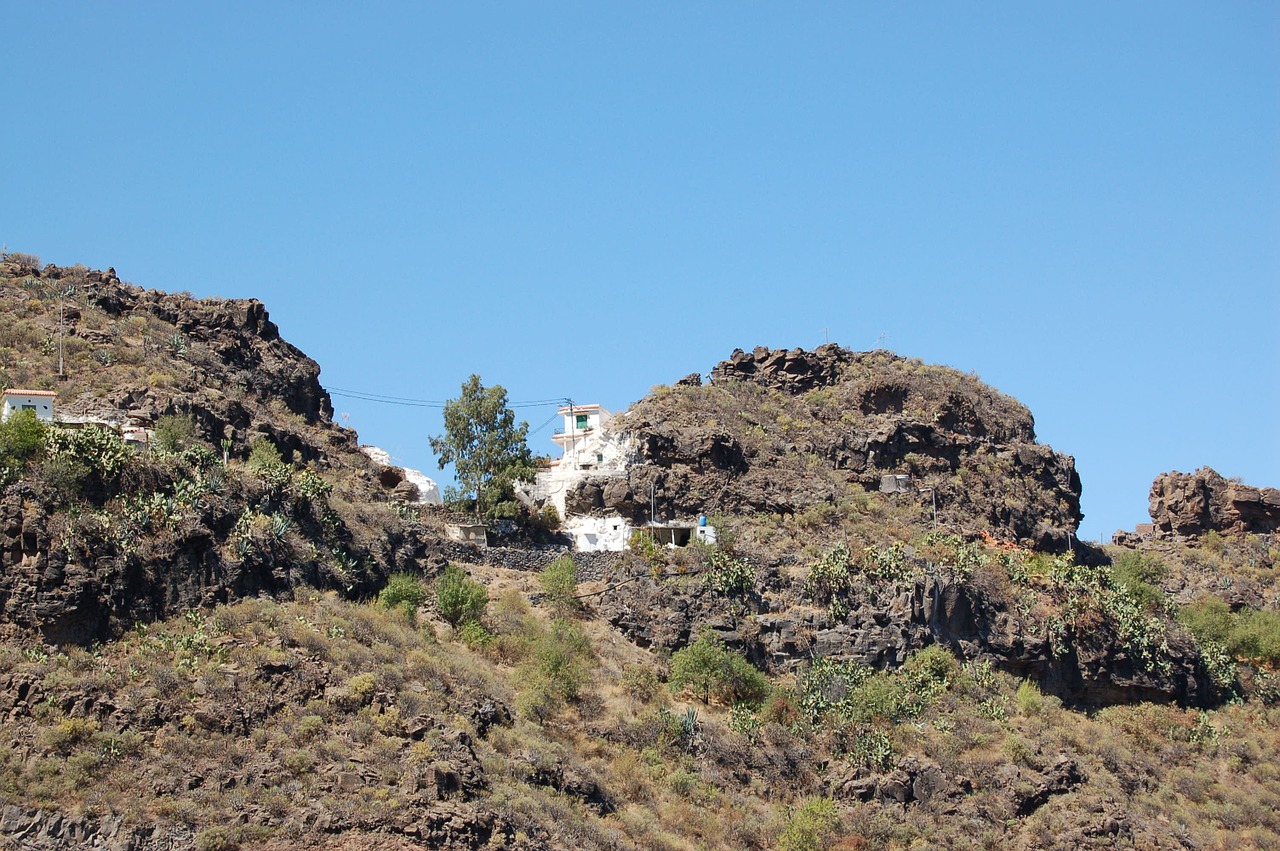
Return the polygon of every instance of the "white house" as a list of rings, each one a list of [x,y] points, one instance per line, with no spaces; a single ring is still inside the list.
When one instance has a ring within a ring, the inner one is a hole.
[[[45,422],[52,422],[54,418],[54,404],[57,394],[53,391],[22,389],[6,389],[3,394],[3,408],[0,412],[0,421],[7,421],[12,414],[21,410],[32,410],[38,419]]]
[[[601,428],[614,417],[611,413],[598,404],[571,405],[559,409],[557,413],[564,418],[563,428],[557,430],[551,439],[562,448],[562,458],[552,464],[568,464],[577,469],[590,469],[604,463],[604,457],[598,445]]]

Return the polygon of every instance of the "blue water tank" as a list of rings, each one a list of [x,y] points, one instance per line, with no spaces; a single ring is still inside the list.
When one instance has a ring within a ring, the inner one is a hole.
[[[707,526],[707,517],[704,515],[699,515],[698,524],[701,528]]]

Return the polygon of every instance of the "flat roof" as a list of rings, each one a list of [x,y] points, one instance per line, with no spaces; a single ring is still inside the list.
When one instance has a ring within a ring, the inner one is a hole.
[[[40,396],[48,396],[52,397],[57,395],[56,391],[21,389],[5,389],[2,395],[17,395]]]
[[[571,413],[595,411],[597,410],[603,413],[609,413],[599,404],[593,403],[591,404],[577,404],[570,406],[565,406],[560,408],[557,413],[563,415]]]

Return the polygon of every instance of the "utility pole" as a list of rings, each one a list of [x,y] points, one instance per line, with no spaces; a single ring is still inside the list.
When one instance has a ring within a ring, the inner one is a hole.
[[[578,469],[578,463],[575,434],[576,429],[574,404],[572,399],[566,399],[569,412],[569,440],[566,449],[567,452],[572,452],[573,458],[573,468]]]
[[[932,524],[935,529],[937,525],[936,488],[931,486],[916,488],[920,492],[929,491],[931,495],[932,513]]]

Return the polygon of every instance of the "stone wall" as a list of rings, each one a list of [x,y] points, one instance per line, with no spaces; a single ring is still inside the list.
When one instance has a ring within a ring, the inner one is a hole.
[[[454,542],[447,542],[440,547],[440,553],[449,560],[529,572],[539,572],[559,557],[570,555],[577,566],[576,577],[578,581],[602,581],[614,577],[626,556],[625,552],[577,552],[559,548],[548,548],[542,549],[507,547],[482,547]]]

